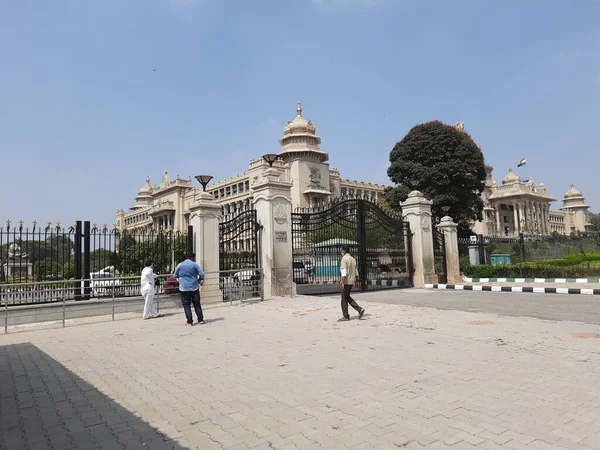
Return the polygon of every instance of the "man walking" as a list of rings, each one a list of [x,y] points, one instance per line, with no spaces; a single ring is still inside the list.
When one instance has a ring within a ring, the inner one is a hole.
[[[341,305],[343,317],[338,320],[338,322],[349,321],[350,317],[348,310],[348,303],[359,313],[359,318],[363,317],[365,310],[358,305],[350,295],[353,286],[356,280],[356,260],[351,256],[349,247],[346,246],[341,249],[342,256],[341,267],[340,265],[341,279],[340,285],[341,291]]]
[[[143,313],[143,319],[147,319],[159,317],[159,314],[154,305],[155,285],[156,276],[154,273],[155,263],[151,260],[147,262],[141,274],[141,293],[145,301]]]
[[[197,319],[199,324],[204,324],[204,319],[200,301],[200,286],[204,284],[204,273],[201,267],[195,261],[195,253],[189,253],[185,261],[181,262],[176,268],[174,274],[175,278],[179,281],[179,289],[181,294],[181,298],[186,318],[186,326],[193,326],[193,318],[191,308],[191,304],[193,304]]]

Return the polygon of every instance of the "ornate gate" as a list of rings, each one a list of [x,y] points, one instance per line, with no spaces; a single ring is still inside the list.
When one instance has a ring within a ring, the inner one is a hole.
[[[258,268],[259,263],[258,252],[258,228],[256,210],[251,209],[240,212],[236,215],[230,216],[224,216],[219,224],[220,271],[231,271],[250,268]]]
[[[347,246],[357,261],[359,286],[362,291],[376,289],[411,287],[413,274],[411,247],[411,235],[408,222],[403,221],[400,215],[385,211],[375,204],[364,199],[348,199],[334,202],[326,206],[318,208],[298,209],[292,214],[293,276],[299,294],[318,294],[339,292],[341,248]]]
[[[447,271],[446,260],[445,241],[443,231],[441,230],[434,224],[432,228],[433,241],[434,253],[434,262],[435,272],[438,278],[438,282],[443,284],[447,283]]]

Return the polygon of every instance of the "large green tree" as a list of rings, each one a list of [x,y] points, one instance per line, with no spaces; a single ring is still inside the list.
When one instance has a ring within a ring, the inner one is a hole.
[[[417,190],[433,201],[432,212],[437,219],[449,214],[458,224],[461,230],[468,231],[471,221],[482,220],[483,204],[481,197],[484,188],[486,173],[483,154],[480,148],[466,132],[438,121],[433,121],[414,126],[399,143],[395,145],[390,154],[390,166],[387,174],[397,186],[386,189],[385,196],[387,203],[393,207],[398,208],[400,202],[406,200],[410,191]]]

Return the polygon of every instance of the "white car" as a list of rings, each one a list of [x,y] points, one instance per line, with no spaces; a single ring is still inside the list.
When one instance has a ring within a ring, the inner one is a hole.
[[[107,270],[109,267],[96,272],[90,273],[90,296],[95,297],[110,295],[112,295],[113,288],[120,287],[122,283],[120,279],[114,279],[115,275]],[[84,281],[81,281],[82,295],[83,293],[84,285]]]

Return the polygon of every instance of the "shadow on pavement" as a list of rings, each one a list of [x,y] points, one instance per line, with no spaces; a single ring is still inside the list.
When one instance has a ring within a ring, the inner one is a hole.
[[[151,450],[160,449],[183,450],[187,449],[160,432],[115,402],[32,344],[31,343],[0,346],[0,424],[2,432],[0,436],[0,449],[21,450],[29,449],[82,450],[110,449],[119,450]]]

